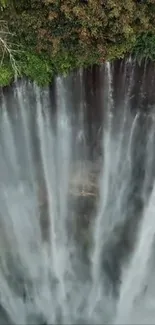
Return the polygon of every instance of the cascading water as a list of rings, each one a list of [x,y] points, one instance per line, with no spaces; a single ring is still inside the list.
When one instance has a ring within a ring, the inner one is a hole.
[[[0,324],[114,324],[154,324],[155,315],[154,244],[155,224],[154,220],[155,190],[154,180],[155,172],[155,128],[154,109],[155,99],[153,95],[154,79],[148,84],[152,67],[145,62],[144,71],[131,59],[113,64],[107,63],[103,66],[89,71],[81,70],[66,78],[58,76],[52,88],[40,90],[36,85],[21,80],[10,89],[5,89],[1,92],[0,105]]]

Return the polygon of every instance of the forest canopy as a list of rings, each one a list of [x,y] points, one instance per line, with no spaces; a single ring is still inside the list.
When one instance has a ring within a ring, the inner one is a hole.
[[[5,40],[10,48],[16,64],[14,68],[18,74],[25,75],[42,85],[47,84],[51,81],[53,75],[60,73],[66,73],[70,70],[83,66],[103,63],[106,59],[111,60],[123,57],[130,54],[136,56],[139,61],[143,59],[155,59],[155,0],[47,0],[0,0],[0,19],[1,25],[6,24],[9,32],[5,35]],[[10,54],[5,48],[5,51],[1,42],[0,54],[1,56],[0,75],[0,84],[8,83],[13,74],[12,62],[10,65]],[[0,29],[0,37],[2,37],[3,29],[3,25]]]

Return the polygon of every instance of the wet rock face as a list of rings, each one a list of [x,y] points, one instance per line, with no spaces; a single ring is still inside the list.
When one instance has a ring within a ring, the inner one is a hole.
[[[70,218],[72,226],[76,232],[76,236],[80,235],[80,232],[84,234],[87,238],[87,230],[95,214],[99,191],[98,177],[99,173],[99,164],[97,161],[93,164],[89,162],[84,162],[82,161],[77,163],[73,166],[69,181],[68,196],[68,202]],[[42,231],[43,240],[48,240],[49,236],[49,222],[48,209],[48,200],[46,188],[43,184],[39,186],[38,182],[38,198],[40,214],[40,223]]]
[[[29,316],[30,322],[37,325],[46,324],[46,316],[39,311],[33,309],[33,283],[37,287],[42,296],[40,306],[46,308],[45,292],[41,282],[43,266],[47,264],[48,274],[46,281],[46,290],[50,284],[49,291],[56,293],[57,301],[53,308],[50,300],[49,314],[53,312],[57,324],[63,322],[62,297],[59,289],[64,287],[71,302],[69,306],[71,313],[78,285],[79,289],[78,303],[75,307],[74,324],[78,323],[77,319],[85,324],[89,323],[87,316],[82,316],[82,311],[88,300],[87,285],[96,286],[96,279],[92,279],[95,273],[99,277],[98,282],[100,286],[105,289],[106,296],[110,293],[114,298],[118,299],[122,278],[122,269],[129,263],[131,255],[134,251],[137,237],[137,232],[145,206],[152,190],[155,173],[155,156],[154,152],[155,136],[153,103],[155,103],[155,94],[154,89],[155,77],[150,84],[145,81],[150,79],[151,69],[149,65],[146,78],[140,67],[135,67],[130,61],[126,61],[91,69],[83,72],[81,80],[78,73],[65,79],[58,78],[55,83],[56,90],[43,92],[35,88],[33,84],[19,87],[20,97],[13,88],[3,103],[3,112],[5,107],[8,114],[1,114],[0,126],[0,190],[2,183],[5,189],[5,193],[9,195],[8,188],[13,185],[13,194],[17,192],[10,204],[9,196],[2,195],[4,191],[0,192],[0,206],[3,213],[0,214],[0,264],[5,259],[9,271],[6,277],[12,292],[26,304],[32,303],[32,309]],[[51,260],[57,265],[52,270],[47,261],[48,249],[52,243],[55,250]],[[92,271],[92,256],[96,247],[99,251],[95,260],[98,268]],[[19,239],[11,251],[12,243],[8,229],[12,229],[16,230],[14,242]],[[49,199],[54,205],[55,213],[49,215]],[[51,229],[51,223],[55,223],[58,236]],[[95,318],[102,312],[103,305],[97,307],[99,311]],[[19,260],[13,253],[17,250],[20,256]],[[32,211],[28,209],[27,201],[32,207]],[[19,184],[26,184],[26,191]],[[70,298],[67,291],[71,284]],[[38,219],[32,216],[37,212]],[[32,239],[31,249],[28,248]],[[35,257],[40,263],[34,262]],[[20,268],[21,264],[28,267]],[[37,276],[34,280],[33,273]],[[101,323],[99,318],[96,323]],[[95,220],[99,221],[96,226]],[[32,187],[35,192],[34,197]],[[43,257],[45,252],[45,261]]]
[[[90,168],[86,168],[85,163],[82,170],[81,168],[80,161],[74,168],[70,178],[69,187],[68,206],[70,207],[69,212],[70,216],[69,219],[70,221],[67,226],[68,230],[68,236],[72,235],[83,252],[84,259],[89,263],[89,258],[88,258],[92,244],[92,234],[91,232],[95,216],[97,212],[97,206],[99,198],[99,178],[100,172],[99,167],[99,163],[90,164]],[[143,210],[144,204],[140,194],[137,189],[139,186],[135,189],[135,176],[136,168],[133,174],[133,179],[131,182],[131,192],[126,203],[126,222],[118,225],[111,234],[103,251],[101,258],[102,262],[101,263],[104,274],[107,276],[107,289],[108,291],[110,286],[116,296],[118,295],[121,278],[121,265],[127,262],[130,254],[134,248],[134,244],[136,240],[137,230]],[[41,227],[44,241],[47,241],[49,237],[49,223],[47,198],[45,194],[46,190],[42,188],[39,193],[42,193],[39,200],[40,204],[40,213]]]

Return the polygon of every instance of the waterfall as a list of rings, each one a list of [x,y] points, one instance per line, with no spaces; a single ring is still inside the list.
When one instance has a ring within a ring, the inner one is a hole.
[[[33,83],[23,80],[17,81],[10,87],[1,90],[0,95],[0,324],[65,324],[154,324],[155,291],[154,274],[155,263],[154,252],[154,240],[155,230],[154,215],[155,193],[155,126],[154,109],[155,105],[154,82],[150,77],[154,71],[154,64],[145,62],[144,67],[140,67],[131,58],[111,63],[107,61],[103,66],[77,70],[66,77],[56,77],[53,84],[46,88],[41,89]]]
[[[148,281],[147,277],[146,279],[149,266],[149,262],[151,251],[153,246],[155,230],[154,215],[155,193],[154,187],[152,193],[147,207],[144,213],[143,217],[139,231],[137,242],[135,246],[135,250],[132,257],[127,269],[124,273],[122,278],[122,282],[118,304],[117,317],[114,324],[129,324],[134,321],[132,321],[132,317],[130,314],[132,308],[136,308],[136,299],[139,294],[140,298],[144,300],[144,297],[140,295],[142,290],[143,292]],[[148,319],[144,320],[148,322]],[[137,271],[137,266],[138,268],[139,271]],[[147,221],[149,217],[149,222]],[[141,313],[142,313],[143,309],[142,308]]]

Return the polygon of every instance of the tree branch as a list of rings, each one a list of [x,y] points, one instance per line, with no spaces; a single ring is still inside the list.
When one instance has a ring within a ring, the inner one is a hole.
[[[0,50],[1,56],[0,61],[0,65],[2,65],[6,54],[7,56],[8,54],[10,62],[16,78],[19,73],[18,65],[17,64],[14,55],[14,54],[19,51],[11,47],[15,45],[12,43],[10,43],[9,38],[13,35],[9,32],[8,27],[5,21],[0,21]]]

